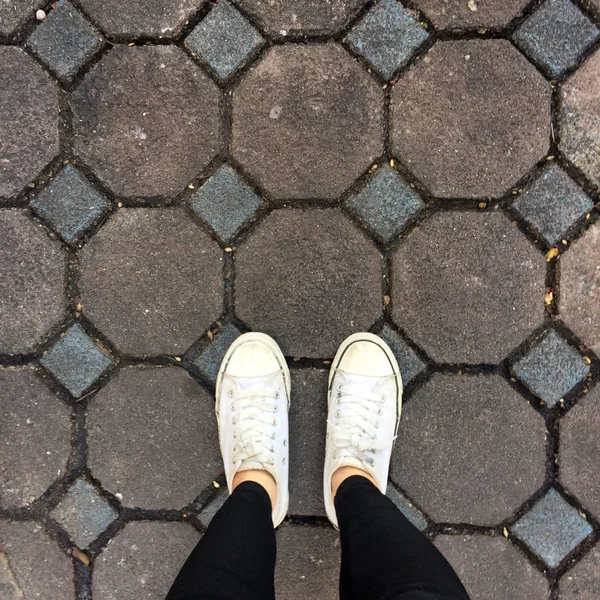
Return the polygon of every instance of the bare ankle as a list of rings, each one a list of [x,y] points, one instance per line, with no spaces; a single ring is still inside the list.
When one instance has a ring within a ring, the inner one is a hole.
[[[252,481],[262,486],[267,492],[271,501],[272,507],[275,507],[277,500],[277,485],[273,477],[268,471],[260,469],[253,469],[237,472],[234,476],[232,484],[232,492],[240,484],[247,481]]]
[[[340,485],[349,477],[356,475],[364,477],[370,481],[377,487],[377,484],[373,477],[366,471],[352,466],[344,466],[339,468],[333,473],[331,481],[332,492],[334,499]]]

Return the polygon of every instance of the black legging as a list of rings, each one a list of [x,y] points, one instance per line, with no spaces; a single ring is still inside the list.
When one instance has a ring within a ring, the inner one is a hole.
[[[335,500],[341,536],[342,560],[340,580],[340,599],[345,600],[468,600],[467,593],[450,565],[430,541],[410,523],[391,501],[363,476],[351,476],[340,485]],[[274,580],[276,553],[276,540],[271,518],[271,506],[269,496],[263,487],[253,481],[240,484],[213,519],[207,531],[186,562],[175,581],[166,600],[271,600],[275,599]]]

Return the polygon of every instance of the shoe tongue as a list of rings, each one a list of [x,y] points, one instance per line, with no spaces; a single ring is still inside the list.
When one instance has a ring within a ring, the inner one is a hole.
[[[374,376],[355,375],[355,374],[343,372],[348,387],[355,387],[359,390],[364,390],[369,392],[373,392],[382,381],[382,377]]]

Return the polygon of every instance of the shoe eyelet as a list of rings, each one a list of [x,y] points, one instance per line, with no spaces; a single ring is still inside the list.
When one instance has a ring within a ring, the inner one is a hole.
[[[383,414],[383,412],[380,408],[377,413],[378,416],[382,416]]]
[[[275,399],[279,399],[280,397],[280,393],[278,390],[275,394]]]
[[[343,384],[338,384],[337,388],[338,392],[341,391],[342,385]]]
[[[276,438],[276,433],[273,433],[272,437],[271,435],[271,439],[275,440]]]
[[[236,421],[235,417],[233,418],[232,419],[232,425],[236,425]]]
[[[340,410],[336,411],[335,416],[336,418],[340,418],[340,411],[338,411]]]
[[[280,406],[276,405],[274,411],[275,413],[279,412],[279,407]]]
[[[230,408],[231,411],[233,412],[235,409],[234,405],[235,404],[231,403]]]
[[[270,450],[273,454],[275,452],[275,448],[273,445]]]
[[[286,460],[285,456],[282,460],[282,463],[285,464],[286,464]]]
[[[273,421],[273,426],[277,426],[277,421],[275,418]]]
[[[233,390],[229,390],[228,395],[231,398],[233,398]]]
[[[283,445],[284,447],[287,446],[287,440],[286,438],[283,442]]]
[[[386,397],[387,396],[383,395],[382,396],[381,402],[382,404],[386,402]]]

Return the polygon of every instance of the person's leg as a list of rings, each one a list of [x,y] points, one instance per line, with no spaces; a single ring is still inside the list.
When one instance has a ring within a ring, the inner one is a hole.
[[[458,577],[447,561],[427,537],[409,522],[389,498],[380,492],[375,485],[365,477],[354,475],[344,480],[339,487],[335,496],[335,503],[341,535],[342,557],[342,567],[340,581],[340,595],[342,599],[379,600],[468,600],[468,595]]]
[[[240,484],[214,517],[206,532],[182,568],[165,600],[238,600],[242,598],[252,600],[274,600],[274,576],[276,553],[275,533],[271,515],[272,507],[267,490],[257,483],[249,481]]]

